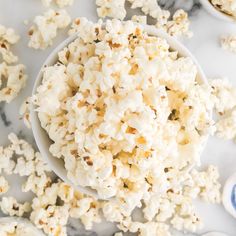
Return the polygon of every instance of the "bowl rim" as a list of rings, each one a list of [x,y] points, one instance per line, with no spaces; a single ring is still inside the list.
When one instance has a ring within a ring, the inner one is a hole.
[[[7,224],[13,222],[21,223],[26,225],[28,227],[33,230],[33,232],[37,234],[39,236],[45,236],[45,234],[41,231],[43,230],[38,229],[34,224],[33,226],[33,222],[32,224],[29,219],[21,217],[0,217],[0,225],[3,224]]]
[[[200,2],[208,13],[209,13],[215,17],[221,20],[222,20],[233,23],[234,21],[235,23],[236,19],[233,18],[235,17],[230,17],[232,16],[226,14],[226,13],[220,11],[211,4],[209,0],[200,0]]]
[[[69,184],[79,191],[83,193],[91,196],[97,199],[107,199],[97,195],[97,191],[89,187],[83,187],[79,185],[76,185],[69,180],[67,176],[67,172],[65,168],[62,160],[55,157],[49,152],[49,145],[46,144],[45,139],[47,139],[49,143],[50,139],[46,131],[41,127],[35,105],[31,103],[30,106],[30,110],[31,124],[34,138],[42,157],[49,165],[52,171],[65,182]],[[197,78],[200,84],[204,84],[208,85],[208,82],[204,72],[196,59],[190,51],[181,43],[175,38],[169,35],[165,32],[153,26],[147,25],[143,25],[143,30],[149,34],[149,35],[163,38],[167,41],[171,48],[177,51],[182,56],[191,58],[195,65],[198,71]],[[65,40],[56,47],[49,55],[43,64],[35,80],[32,92],[32,97],[36,92],[38,87],[41,83],[43,74],[43,69],[47,66],[54,65],[58,60],[58,52],[65,48],[77,38],[79,37],[78,32]]]
[[[236,217],[236,210],[231,202],[232,189],[236,183],[236,172],[233,174],[227,179],[223,188],[222,198],[222,202],[227,212],[233,216],[235,219]]]

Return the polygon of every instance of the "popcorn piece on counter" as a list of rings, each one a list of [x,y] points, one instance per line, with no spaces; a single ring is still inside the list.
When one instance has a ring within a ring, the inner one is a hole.
[[[172,17],[171,21],[170,18],[170,12],[166,10],[162,10],[158,4],[156,0],[128,0],[131,4],[131,8],[140,8],[144,12],[146,16],[149,15],[156,19],[157,19],[156,27],[164,30],[169,34],[172,36],[183,36],[192,37],[193,33],[189,30],[190,23],[187,12],[181,9],[177,10]],[[143,24],[145,20],[145,18],[141,18],[142,16],[138,19],[135,20],[135,15],[133,21],[141,21],[143,22],[139,22]]]
[[[215,79],[210,82],[210,84],[212,88],[212,94],[214,97],[214,107],[217,113],[219,113],[219,115],[223,115],[232,109],[236,106],[236,88],[230,83],[228,79],[224,78],[222,79]]]
[[[170,15],[170,12],[165,10],[162,10],[160,6],[158,4],[156,0],[127,0],[131,3],[131,7],[132,9],[141,8],[142,12],[146,15],[150,15],[152,17],[156,19],[168,19]]]
[[[49,7],[52,2],[55,2],[53,3],[57,4],[58,7],[62,8],[67,6],[71,6],[73,4],[74,0],[42,0],[43,5],[47,7]]]
[[[59,187],[60,183],[52,183],[54,184],[48,186],[44,189],[43,194],[36,196],[33,200],[32,207],[32,211],[30,217],[31,221],[39,228],[45,230],[43,231],[49,235],[55,235],[57,231],[61,233],[60,235],[65,235],[66,231],[65,226],[69,216],[68,213],[69,210],[68,205],[60,204],[59,206],[57,202]]]
[[[115,236],[123,236],[123,233],[122,232],[118,232],[113,235]]]
[[[139,15],[133,15],[131,19],[132,21],[142,24],[146,25],[147,23],[147,16]]]
[[[12,28],[7,28],[2,25],[0,25],[0,54],[2,55],[3,61],[4,61],[9,64],[17,62],[18,58],[18,57],[13,54],[10,50],[10,46],[17,43],[18,42],[20,37],[15,32]]]
[[[31,214],[31,219],[36,225],[38,227],[44,230],[44,232],[50,235],[54,236],[56,232],[60,232],[60,235],[66,235],[66,226],[69,216],[75,218],[80,219],[87,229],[91,229],[93,222],[100,222],[101,220],[96,202],[92,198],[84,196],[78,192],[74,191],[72,187],[66,184],[59,181],[60,182],[54,183],[45,189],[44,194],[39,195],[34,198],[32,206],[33,210]],[[62,201],[58,206],[58,198]]]
[[[183,35],[188,37],[192,37],[193,33],[189,31],[190,22],[188,18],[188,13],[181,9],[178,9],[174,14],[172,18],[172,20],[167,22],[166,27],[168,34],[172,35],[173,36],[181,36]]]
[[[1,147],[0,145],[0,173],[5,172],[3,173],[10,174],[18,174],[21,176],[29,176],[33,174],[37,174],[39,176],[46,172],[50,171],[50,170],[47,164],[45,164],[41,157],[41,153],[35,152],[31,145],[24,140],[22,139],[18,139],[18,137],[13,133],[12,133],[8,135],[8,139],[9,139],[11,143],[6,147]]]
[[[30,37],[30,40],[28,46],[33,48],[36,49],[44,49],[52,45],[53,41],[57,34],[58,29],[62,29],[67,27],[70,23],[71,19],[68,13],[64,10],[55,11],[53,10],[48,10],[48,11],[43,14],[44,15],[36,16],[34,20],[34,25],[30,28],[28,33]]]
[[[163,22],[163,19],[159,20],[157,20],[156,27],[164,30],[169,34],[172,36],[183,36],[192,37],[193,34],[192,33],[189,29],[190,23],[187,12],[181,9],[180,9],[176,11],[172,17],[172,20],[164,20]]]
[[[9,185],[7,180],[2,176],[0,176],[0,195],[2,195],[6,193],[9,189]]]
[[[167,236],[171,236],[171,235],[169,231],[169,227],[168,225],[161,222],[145,222],[147,223],[135,222],[131,221],[129,217],[128,220],[125,221],[123,227],[126,227],[122,230],[126,231],[125,228],[128,229],[129,229],[130,232],[135,233],[139,233],[136,235],[141,236],[154,236],[158,235]],[[120,228],[120,226],[117,227]]]
[[[20,107],[19,113],[21,116],[24,123],[27,128],[31,129],[30,110],[31,97],[26,98],[25,100]]]
[[[9,66],[4,62],[0,64],[0,87],[3,83],[7,85],[0,89],[0,103],[1,101],[5,101],[8,103],[12,101],[18,94],[20,91],[25,85],[27,76],[24,74],[25,66],[21,64],[17,65],[15,65]]]
[[[70,213],[69,211],[70,217],[77,219],[80,219],[84,226],[86,230],[91,230],[93,225],[93,223],[100,223],[101,221],[101,216],[99,211],[101,207],[101,202],[99,202],[91,197],[82,194],[75,190],[74,195],[74,196],[71,200],[69,204],[70,204]]]
[[[22,192],[27,192],[31,191],[38,196],[41,196],[44,192],[47,187],[51,185],[52,181],[50,177],[49,177],[44,173],[39,176],[32,174],[28,177],[26,181],[22,186]]]
[[[215,79],[211,81],[212,93],[215,106],[214,107],[218,115],[217,117],[215,126],[216,130],[215,135],[220,138],[227,139],[227,140],[236,138],[236,89],[228,80],[224,78],[225,79]]]
[[[228,50],[232,52],[236,53],[236,36],[232,35],[227,35],[229,36],[225,36],[221,37],[220,44],[221,42],[221,47],[226,50]]]
[[[13,154],[14,156],[14,151],[13,151],[11,146],[5,147],[4,149],[1,145],[0,147],[0,173],[5,172],[7,174],[13,174],[13,169],[14,171],[15,163],[13,159],[12,161]]]
[[[18,203],[15,198],[11,197],[2,197],[1,201],[0,202],[0,206],[3,213],[12,216],[17,216],[21,217],[22,216],[26,213],[30,212],[31,210],[31,206],[29,202],[26,202],[22,204]]]
[[[210,165],[206,171],[202,172],[198,172],[198,171],[194,169],[191,174],[194,182],[195,184],[200,190],[199,196],[207,202],[214,203],[220,203],[221,201],[221,197],[220,190],[221,186],[218,179],[219,179],[219,173],[217,167]]]
[[[126,15],[125,4],[125,0],[96,0],[96,5],[98,6],[97,11],[98,16],[102,18],[108,17],[115,18],[122,20],[124,19]]]
[[[220,138],[222,138],[228,140],[234,139],[236,142],[236,107],[229,112],[223,116],[219,118],[219,119],[216,123],[216,136]]]
[[[65,236],[67,235],[66,230],[66,226],[68,219],[69,215],[68,214],[69,209],[68,205],[59,206],[53,205],[48,205],[47,208],[41,208],[33,209],[33,210],[30,217],[31,220],[38,228],[43,230],[47,235],[52,236],[56,235]]]

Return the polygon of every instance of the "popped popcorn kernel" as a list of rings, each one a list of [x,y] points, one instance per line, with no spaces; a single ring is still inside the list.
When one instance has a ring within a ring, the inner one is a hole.
[[[229,36],[225,36],[221,37],[220,42],[222,48],[226,50],[228,50],[234,53],[236,53],[236,36],[232,35],[227,35]]]
[[[20,38],[12,28],[7,28],[4,26],[0,24],[0,54],[2,57],[3,61],[4,61],[9,64],[14,63],[18,61],[18,57],[13,54],[11,50],[11,46],[15,44],[19,41]]]
[[[31,97],[27,97],[29,98],[26,98],[20,107],[19,114],[20,114],[22,119],[24,123],[27,128],[31,129],[31,122],[30,111]]]
[[[7,193],[9,189],[9,185],[7,180],[2,176],[0,176],[0,195],[2,195],[6,193],[6,191]]]
[[[18,94],[25,85],[27,77],[25,74],[25,66],[21,64],[15,65],[8,65],[4,62],[0,64],[0,88],[3,83],[7,84],[1,88],[0,89],[0,102],[4,101],[8,103],[9,103],[14,99],[15,99]]]
[[[96,0],[97,9],[97,13],[99,17],[103,18],[108,17],[114,18],[122,20],[124,19],[126,15],[125,4],[125,0]]]
[[[34,20],[34,25],[29,29],[28,34],[30,38],[30,40],[28,44],[29,47],[36,49],[45,49],[53,44],[53,40],[57,35],[57,30],[65,28],[70,24],[71,20],[71,19],[68,13],[64,10],[59,10],[57,11],[50,9],[42,15],[36,16]]]

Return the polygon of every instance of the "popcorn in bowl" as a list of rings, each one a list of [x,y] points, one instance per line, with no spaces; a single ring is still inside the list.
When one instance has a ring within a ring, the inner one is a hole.
[[[199,154],[212,121],[209,111],[212,107],[209,96],[207,84],[200,85],[196,82],[197,74],[196,67],[190,58],[180,57],[177,52],[171,50],[166,40],[148,35],[143,31],[141,27],[131,22],[122,23],[117,20],[107,22],[104,29],[98,26],[95,30],[98,34],[82,35],[58,54],[58,63],[44,68],[42,83],[37,90],[35,101],[41,125],[47,132],[53,143],[50,147],[50,151],[55,158],[63,158],[70,181],[76,185],[87,186],[97,190],[98,194],[104,198],[108,198],[122,193],[127,189],[137,188],[132,186],[138,179],[146,189],[150,184],[147,178],[155,174],[156,168],[160,168],[160,175],[167,168],[175,163],[175,168],[182,169],[194,164],[200,164]]]
[[[210,86],[199,78],[199,70],[191,58],[182,56],[170,46],[166,39],[146,33],[142,26],[130,21],[124,22],[114,20],[96,24],[88,23],[84,19],[76,25],[77,36],[73,36],[75,40],[70,43],[58,53],[58,57],[54,65],[47,64],[43,69],[33,100],[42,129],[51,141],[49,150],[54,159],[63,161],[63,167],[66,171],[68,180],[76,186],[88,187],[96,191],[99,198],[109,200],[101,201],[100,204],[104,217],[109,221],[118,223],[118,227],[124,232],[128,231],[144,235],[149,226],[154,223],[153,235],[164,231],[168,236],[169,228],[166,222],[170,222],[173,227],[179,230],[195,231],[202,226],[202,222],[194,210],[193,199],[200,195],[206,201],[214,203],[220,202],[218,175],[218,168],[212,167],[206,172],[199,172],[195,169],[201,165],[200,156],[208,135],[212,129],[211,111],[213,107],[213,101]],[[147,223],[135,222],[131,218],[134,208],[142,208],[143,215]],[[31,126],[35,134],[35,120]],[[79,27],[81,22],[88,27]],[[82,214],[74,212],[74,216]],[[198,176],[203,180],[198,182]],[[211,177],[207,178],[208,171]],[[39,149],[43,147],[40,143]],[[208,197],[209,192],[213,193]]]
[[[218,10],[225,14],[234,18],[236,18],[236,1],[234,0],[209,0],[212,5]]]

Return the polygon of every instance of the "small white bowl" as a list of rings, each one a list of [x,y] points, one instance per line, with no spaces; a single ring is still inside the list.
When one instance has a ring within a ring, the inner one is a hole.
[[[236,218],[236,195],[235,197],[236,189],[236,173],[227,179],[227,180],[224,186],[222,200],[223,204],[225,208],[232,216]]]
[[[208,232],[208,233],[201,235],[204,236],[229,236],[227,234],[220,232]]]
[[[45,235],[41,230],[37,229],[37,227],[32,224],[28,219],[19,217],[1,217],[0,220],[0,228],[1,230],[1,226],[16,222],[16,223],[24,225],[28,228],[29,228],[31,232],[30,236],[45,236]],[[28,236],[30,235],[25,235]]]
[[[213,16],[221,20],[223,20],[229,22],[235,22],[236,20],[236,19],[233,19],[235,18],[219,10],[215,7],[213,6],[209,0],[200,0],[201,3],[208,13],[209,13]]]
[[[98,196],[97,191],[89,187],[75,186],[67,177],[67,172],[64,166],[63,160],[52,156],[53,155],[49,152],[49,148],[52,143],[48,135],[45,130],[41,127],[39,119],[36,110],[35,112],[36,107],[33,105],[31,105],[31,117],[32,129],[35,140],[38,147],[45,161],[49,164],[51,168],[62,180],[71,185],[81,192],[92,196],[98,199],[98,198],[102,198]],[[190,51],[174,38],[170,36],[166,33],[160,30],[158,30],[154,27],[145,25],[144,28],[146,32],[150,35],[161,37],[166,39],[170,46],[172,48],[178,51],[181,56],[186,56],[191,58],[197,67],[198,71],[198,75],[197,79],[199,84],[203,83],[208,84],[206,77],[203,71],[197,61],[190,52]],[[46,66],[54,65],[57,61],[58,57],[57,53],[67,46],[76,39],[79,35],[73,35],[60,44],[49,56],[42,67],[35,81],[33,90],[32,95],[36,94],[36,90],[41,83],[43,74],[42,69]]]

